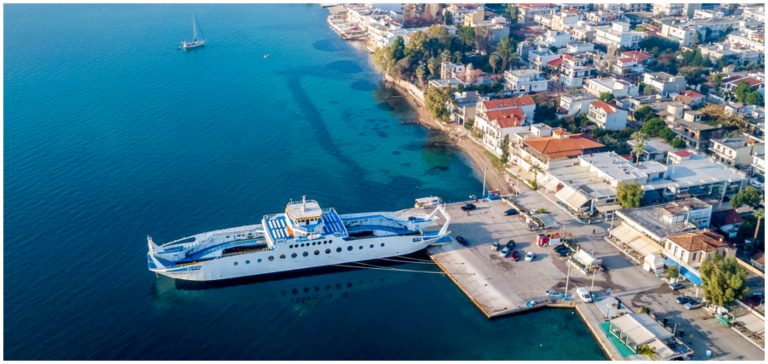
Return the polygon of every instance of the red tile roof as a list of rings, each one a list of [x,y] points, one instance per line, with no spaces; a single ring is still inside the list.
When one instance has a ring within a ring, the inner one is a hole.
[[[522,107],[522,106],[535,105],[533,98],[529,96],[520,96],[520,97],[500,99],[494,100],[489,100],[482,102],[487,110],[491,110],[503,108]]]
[[[672,153],[681,157],[686,157],[692,155],[692,154],[690,151],[686,150],[677,150]]]
[[[684,233],[673,235],[668,237],[668,240],[674,243],[689,252],[701,251],[708,252],[714,251],[720,248],[730,247],[724,239],[722,235],[709,229],[706,229],[701,231]]]
[[[551,158],[574,157],[583,154],[583,150],[602,147],[605,145],[596,142],[585,137],[580,134],[576,134],[563,137],[548,137],[530,138],[523,141],[523,143],[532,149]]]
[[[625,52],[621,52],[621,59],[628,58],[629,60],[633,60],[638,62],[642,62],[646,60],[647,59],[652,58],[652,55],[646,52],[638,51],[629,51]]]
[[[706,96],[694,90],[686,90],[682,92],[681,91],[680,95],[692,98],[702,98]]]
[[[564,60],[563,61],[563,57],[561,57],[548,62],[547,63],[548,65],[553,67],[557,67],[561,66]]]
[[[598,100],[593,102],[589,105],[594,106],[603,109],[606,113],[611,114],[615,112],[616,108],[613,106],[605,102]]]
[[[525,119],[525,115],[522,110],[518,108],[511,109],[490,111],[486,113],[489,121],[496,120],[501,128],[506,128],[519,126],[523,125]]]
[[[744,220],[739,213],[732,209],[717,211],[712,214],[711,219],[711,224],[716,227],[720,227],[728,225],[736,224],[744,222]]]

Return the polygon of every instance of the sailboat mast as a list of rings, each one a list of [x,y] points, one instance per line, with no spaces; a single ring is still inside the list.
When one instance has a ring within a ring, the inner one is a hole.
[[[196,20],[194,14],[192,19],[193,27],[193,39],[196,40],[197,40],[198,36],[196,24]]]

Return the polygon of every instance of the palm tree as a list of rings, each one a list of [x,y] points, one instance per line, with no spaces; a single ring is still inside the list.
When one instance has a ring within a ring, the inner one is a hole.
[[[493,74],[495,74],[499,63],[500,58],[499,57],[496,53],[492,53],[489,57],[489,62],[492,69]]]
[[[537,177],[538,177],[538,173],[542,171],[541,167],[537,165],[531,165],[530,169],[528,170],[534,174],[534,188],[535,190],[538,186],[538,182]]]
[[[636,132],[632,134],[632,138],[635,142],[632,148],[632,152],[635,156],[636,160],[636,165],[639,165],[640,158],[642,154],[646,152],[646,148],[645,143],[647,139],[647,135],[642,132]]]
[[[760,221],[765,217],[764,213],[764,209],[758,209],[754,210],[753,215],[756,219],[756,227],[753,239],[756,241],[757,239],[760,228]]]

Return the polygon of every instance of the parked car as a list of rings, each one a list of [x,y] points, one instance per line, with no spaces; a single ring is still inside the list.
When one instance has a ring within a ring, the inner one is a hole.
[[[502,248],[501,244],[497,241],[495,241],[492,243],[492,247],[494,251],[498,251]]]
[[[468,245],[468,243],[466,239],[461,236],[457,236],[455,240],[460,244],[464,246]]]
[[[565,251],[570,251],[571,249],[567,246],[563,244],[561,244],[556,246],[552,249],[556,252]]]
[[[511,216],[519,214],[519,211],[513,208],[505,211],[505,215],[507,216]]]
[[[692,301],[693,299],[694,298],[689,296],[683,295],[676,297],[675,299],[678,304],[684,305]]]
[[[516,244],[514,240],[510,240],[506,243],[506,247],[509,247],[511,249],[515,249],[513,248],[517,245]]]
[[[535,256],[535,253],[532,251],[528,251],[525,256],[525,261],[529,262],[534,260]]]
[[[520,259],[520,255],[518,251],[516,250],[512,250],[511,256],[514,261],[519,261]]]
[[[703,306],[704,306],[704,302],[702,300],[698,299],[692,299],[692,300],[685,304],[684,306],[686,309],[687,310],[691,310],[699,308]]]
[[[669,284],[669,288],[674,291],[681,289],[685,287],[682,283],[677,282],[675,283]]]
[[[554,251],[558,254],[559,257],[566,257],[571,255],[572,253],[573,252],[569,249],[564,249],[560,250],[558,250]]]
[[[508,257],[511,251],[511,249],[507,247],[503,247],[499,254],[502,258],[504,258]]]
[[[477,209],[477,206],[471,203],[468,203],[461,207],[462,210],[465,211],[472,211]]]
[[[592,302],[593,301],[593,297],[591,292],[585,288],[583,287],[579,287],[576,291],[578,296],[583,302],[588,303]]]

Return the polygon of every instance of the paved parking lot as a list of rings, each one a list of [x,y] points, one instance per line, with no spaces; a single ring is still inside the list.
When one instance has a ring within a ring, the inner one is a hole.
[[[453,236],[462,236],[470,242],[467,248],[455,243],[429,248],[433,258],[445,271],[459,273],[451,276],[487,315],[492,316],[510,313],[523,306],[526,300],[542,296],[548,288],[564,288],[569,263],[552,253],[552,249],[535,247],[535,232],[529,231],[526,223],[520,216],[508,217],[502,214],[509,206],[505,201],[477,202],[478,209],[467,214],[460,209],[461,204],[449,205],[448,210],[452,217],[451,231]],[[528,210],[546,209],[560,225],[559,229],[550,230],[572,235],[578,246],[601,258],[608,271],[594,275],[594,290],[601,294],[620,298],[625,305],[636,308],[643,306],[648,307],[660,317],[666,318],[684,333],[684,341],[693,348],[695,359],[706,359],[705,350],[713,350],[715,359],[744,360],[763,360],[764,352],[732,330],[713,320],[703,308],[689,311],[673,300],[681,292],[672,292],[664,281],[645,271],[626,257],[614,246],[603,239],[610,228],[610,222],[587,224],[579,222],[542,194],[534,191],[526,191],[513,198]],[[504,242],[513,238],[517,243],[517,249],[534,251],[537,255],[535,262],[514,262],[509,258],[501,258],[491,250],[490,242],[494,240]],[[593,277],[571,268],[569,287],[572,294],[576,287],[592,287]]]

